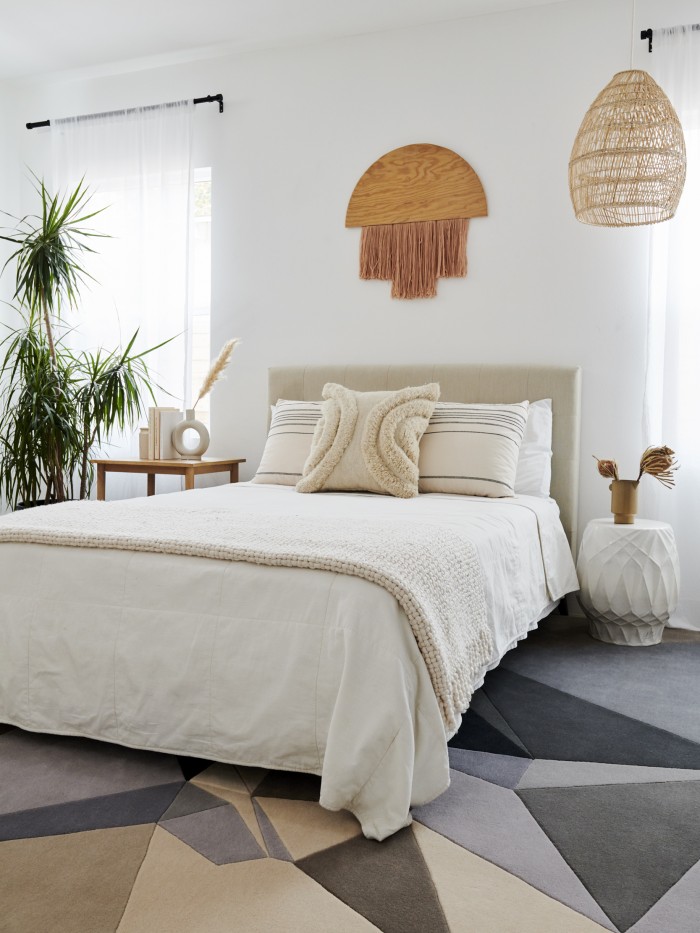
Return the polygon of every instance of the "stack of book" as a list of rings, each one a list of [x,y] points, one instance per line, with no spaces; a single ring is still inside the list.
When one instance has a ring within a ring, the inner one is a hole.
[[[177,424],[183,420],[184,416],[183,412],[173,407],[150,407],[148,423],[148,458],[158,460],[182,459],[173,446],[171,438],[173,430]]]

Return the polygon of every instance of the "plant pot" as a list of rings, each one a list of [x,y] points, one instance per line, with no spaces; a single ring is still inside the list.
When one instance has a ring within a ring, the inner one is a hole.
[[[19,511],[41,506],[56,504],[58,504],[58,500],[53,497],[49,499],[37,500],[28,503],[24,502],[18,502],[13,511]],[[75,501],[72,498],[68,498],[62,501]]]
[[[609,487],[612,493],[611,506],[615,524],[633,524],[638,510],[638,498],[637,493],[639,481],[627,480],[613,480]]]
[[[28,503],[24,502],[19,502],[15,507],[15,511],[19,511],[41,506],[48,505],[57,503],[55,499],[45,500],[34,500]]]

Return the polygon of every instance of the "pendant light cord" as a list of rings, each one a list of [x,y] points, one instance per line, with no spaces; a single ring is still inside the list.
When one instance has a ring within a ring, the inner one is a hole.
[[[630,53],[629,57],[630,63],[630,70],[633,70],[633,56],[634,44],[635,26],[636,0],[632,0],[632,14],[630,36]]]

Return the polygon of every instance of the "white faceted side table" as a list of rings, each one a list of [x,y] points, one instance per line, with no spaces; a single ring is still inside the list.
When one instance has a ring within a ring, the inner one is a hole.
[[[578,558],[577,569],[580,585],[579,601],[588,620],[591,636],[608,643],[631,646],[644,646],[656,644],[661,640],[664,628],[678,601],[679,579],[679,563],[672,527],[665,523],[641,519],[630,525],[614,524],[612,518],[592,520],[585,529]]]

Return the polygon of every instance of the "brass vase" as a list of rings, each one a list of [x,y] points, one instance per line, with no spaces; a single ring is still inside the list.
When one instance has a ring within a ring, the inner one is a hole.
[[[638,498],[637,493],[639,480],[613,480],[609,487],[612,493],[611,510],[614,516],[614,524],[633,524],[638,508]]]

